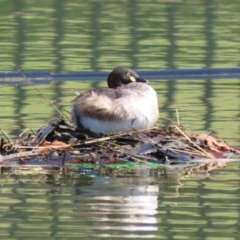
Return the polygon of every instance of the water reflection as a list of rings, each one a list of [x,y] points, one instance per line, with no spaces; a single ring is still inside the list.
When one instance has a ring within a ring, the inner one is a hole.
[[[222,239],[228,239],[240,230],[238,223],[240,219],[237,209],[239,208],[239,191],[238,187],[239,177],[239,162],[232,162],[226,169],[204,176],[193,175],[179,178],[166,178],[166,176],[152,176],[148,170],[141,170],[131,174],[127,172],[123,173],[118,176],[102,176],[93,172],[86,174],[75,173],[47,175],[0,175],[1,207],[0,216],[3,221],[0,234],[15,239],[36,237],[40,238],[49,237],[61,239],[80,238],[87,239],[114,238],[118,239],[133,238],[148,238],[157,239],[161,237],[165,239],[181,237],[186,240],[190,234],[193,238],[223,235]]]
[[[92,186],[84,186],[75,188],[75,191],[73,195],[74,215],[78,216],[81,216],[83,212],[88,212],[88,213],[85,219],[89,224],[93,221],[98,222],[98,226],[92,226],[90,231],[96,231],[97,236],[113,237],[115,235],[119,237],[144,237],[153,237],[155,236],[154,232],[158,230],[156,216],[158,205],[158,200],[159,186],[155,184],[150,185],[146,183],[145,185],[141,183],[143,179],[121,178],[96,178]]]

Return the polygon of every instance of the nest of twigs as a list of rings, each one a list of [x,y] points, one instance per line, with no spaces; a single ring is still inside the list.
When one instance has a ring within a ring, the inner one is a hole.
[[[220,164],[212,160],[225,159],[229,159],[234,155],[240,154],[240,151],[230,147],[222,140],[218,138],[207,134],[193,135],[188,135],[182,126],[156,127],[148,129],[113,135],[100,135],[92,132],[86,129],[77,130],[72,126],[61,120],[40,128],[36,133],[32,131],[26,131],[14,142],[8,139],[6,135],[1,139],[0,152],[0,161],[2,166],[34,166],[42,167],[51,166],[56,166],[64,168],[68,167],[73,169],[86,168],[97,168],[102,167],[110,169],[118,169],[142,167],[147,168],[159,169],[165,166],[177,166],[181,165],[186,166],[184,170],[189,169],[193,172],[199,172],[211,170],[225,166],[225,162]]]

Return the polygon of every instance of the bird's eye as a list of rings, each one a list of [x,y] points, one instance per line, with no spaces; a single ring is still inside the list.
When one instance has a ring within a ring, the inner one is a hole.
[[[131,73],[128,73],[126,74],[127,76],[132,82],[136,82],[136,78],[131,75]]]

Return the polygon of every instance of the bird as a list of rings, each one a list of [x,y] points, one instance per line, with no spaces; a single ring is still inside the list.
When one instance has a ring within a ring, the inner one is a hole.
[[[80,129],[88,129],[94,132],[106,134],[122,133],[145,129],[153,127],[156,123],[159,117],[158,100],[157,93],[151,86],[147,84],[148,81],[138,76],[138,74],[132,69],[125,67],[115,67],[107,77],[108,88],[99,88],[93,89],[79,95],[73,100],[72,117],[75,126]]]

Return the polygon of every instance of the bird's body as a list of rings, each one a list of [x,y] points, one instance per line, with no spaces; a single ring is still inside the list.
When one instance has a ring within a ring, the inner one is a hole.
[[[153,88],[144,82],[146,80],[139,78],[133,70],[126,68],[115,68],[108,78],[108,83],[110,88],[104,88],[94,89],[84,93],[77,97],[74,101],[72,113],[74,122],[77,127],[90,129],[95,132],[108,133],[126,132],[153,127],[157,121],[159,115],[157,94]],[[121,79],[120,73],[125,75],[130,79],[129,83],[121,83],[120,86],[115,86],[117,80]]]

